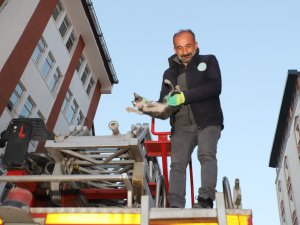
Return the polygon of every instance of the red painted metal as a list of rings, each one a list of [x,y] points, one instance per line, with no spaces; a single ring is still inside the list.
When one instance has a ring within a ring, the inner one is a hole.
[[[33,193],[34,193],[37,187],[37,183],[35,182],[16,182],[16,186],[21,188],[25,188],[26,189]],[[8,170],[6,175],[9,176],[14,176],[18,175],[16,176],[28,175],[28,174],[25,170],[19,169],[15,169],[17,170]]]
[[[163,136],[163,135],[167,136],[171,134],[171,132],[159,132],[155,131],[155,119],[156,118],[152,117],[151,124],[151,133],[154,135]]]
[[[22,169],[18,170],[8,170],[6,175],[9,176],[17,176],[28,175],[28,173],[24,170],[20,170]]]
[[[80,189],[80,194],[82,194],[86,199],[91,201],[95,200],[114,199],[127,199],[127,189],[87,189],[83,188],[85,189]],[[74,192],[71,190],[66,190],[62,192],[62,206],[65,207],[79,207],[78,196],[78,192]]]
[[[148,185],[151,193],[153,197],[156,195],[156,182],[148,182]]]
[[[252,215],[248,217],[248,225],[253,225],[252,219]]]
[[[32,194],[29,190],[22,188],[14,188],[10,190],[7,196],[6,200],[10,200],[19,202],[24,204],[28,206],[32,206],[33,199],[33,195]]]
[[[145,141],[145,145],[147,150],[147,155],[150,156],[161,156],[162,158],[162,165],[163,173],[165,180],[167,191],[169,187],[168,170],[168,165],[167,156],[171,156],[171,144],[169,138],[168,138],[171,133],[172,132],[159,132],[155,131],[155,120],[156,119],[152,118],[151,125],[151,133],[158,136],[158,140],[154,141],[148,141],[150,140]]]
[[[167,154],[167,156],[171,156],[171,144],[169,140],[164,141],[164,140],[148,140],[143,144],[145,144],[147,151],[147,156],[152,157],[158,157],[162,156],[162,146],[165,146]]]
[[[127,190],[125,189],[80,189],[80,192],[84,195],[86,199],[90,200],[97,199],[126,199],[127,197]]]

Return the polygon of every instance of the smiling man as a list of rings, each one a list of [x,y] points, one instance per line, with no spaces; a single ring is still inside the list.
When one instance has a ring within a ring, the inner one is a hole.
[[[170,182],[168,199],[170,207],[181,208],[185,208],[186,182],[186,169],[193,151],[196,146],[198,146],[198,159],[201,165],[201,186],[198,191],[198,202],[192,207],[199,208],[213,208],[213,202],[215,198],[215,191],[217,180],[217,144],[223,128],[223,115],[219,97],[221,93],[221,75],[217,59],[214,55],[200,55],[197,41],[196,41],[194,32],[189,30],[181,30],[173,35],[173,42],[175,54],[169,58],[169,67],[164,73],[163,80],[168,79],[174,86],[179,85],[182,91],[174,95],[168,95],[170,89],[163,81],[160,96],[160,102],[167,94],[167,104],[174,106],[181,106],[180,110],[171,116],[170,121],[172,134],[171,137],[171,159]]]

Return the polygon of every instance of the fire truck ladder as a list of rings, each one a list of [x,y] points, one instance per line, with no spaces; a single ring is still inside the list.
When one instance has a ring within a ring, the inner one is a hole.
[[[167,139],[152,142],[151,135],[147,124],[137,124],[132,126],[130,131],[125,134],[121,134],[118,129],[118,124],[115,120],[109,123],[109,127],[112,131],[112,135],[96,136],[90,136],[88,130],[84,127],[73,127],[67,135],[61,136],[55,136],[46,131],[43,121],[39,119],[14,119],[4,133],[2,142],[7,144],[3,158],[3,166],[6,171],[0,178],[0,183],[6,182],[5,189],[2,194],[0,205],[0,224],[68,224],[158,224],[169,224],[252,225],[252,211],[241,209],[241,194],[238,180],[236,180],[232,199],[230,187],[227,177],[223,179],[223,193],[216,193],[216,209],[174,209],[166,208],[167,183],[165,179],[166,171],[162,174],[156,156],[150,153],[156,149],[151,145],[160,145],[164,152],[157,156],[167,157],[167,149],[170,143]],[[27,149],[30,140],[46,141],[45,146],[47,153],[29,153]]]
[[[144,141],[152,138],[147,124],[142,124],[133,125],[130,131],[125,134],[120,134],[117,121],[109,122],[109,127],[112,131],[112,135],[96,136],[91,136],[85,127],[73,127],[67,135],[54,137],[48,134],[42,121],[38,119],[14,119],[6,132],[7,147],[3,158],[8,176],[1,177],[2,181],[15,184],[16,182],[23,187],[28,185],[31,192],[48,193],[54,206],[71,207],[140,207],[142,194],[151,196],[150,201],[151,207],[166,207],[166,186],[156,157],[147,157]],[[27,153],[28,144],[33,138],[40,140],[31,134],[39,133],[35,130],[40,132],[41,139],[47,140],[45,146],[48,154]],[[22,156],[15,158],[19,153],[19,149],[15,149],[16,145],[22,149]]]

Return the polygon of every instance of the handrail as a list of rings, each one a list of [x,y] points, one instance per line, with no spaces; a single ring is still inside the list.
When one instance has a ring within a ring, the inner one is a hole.
[[[38,175],[29,175],[17,176],[13,175],[11,176],[0,176],[0,182],[56,182],[75,181],[123,181],[127,189],[127,205],[128,207],[132,207],[132,185],[127,174],[115,175],[96,175],[92,174],[94,175],[42,175],[44,176]]]
[[[101,175],[95,174],[83,175],[79,174],[81,175],[42,175],[44,176],[38,175],[24,175],[20,176],[16,175],[0,176],[0,182],[57,182],[76,181],[125,181],[129,179],[128,175],[126,174],[114,175]]]
[[[234,209],[232,198],[230,186],[229,182],[227,177],[223,177],[223,183],[222,181],[223,187],[224,196],[225,202],[225,207],[228,209]]]
[[[156,118],[152,117],[151,126],[151,133],[154,135],[169,135],[172,133],[170,132],[159,132],[155,131],[155,119]]]
[[[158,208],[159,206],[159,198],[161,195],[161,190],[163,191],[162,195],[163,199],[163,208],[166,208],[167,206],[167,193],[165,180],[163,175],[159,175],[157,178],[156,185],[156,190],[155,203],[155,207]]]

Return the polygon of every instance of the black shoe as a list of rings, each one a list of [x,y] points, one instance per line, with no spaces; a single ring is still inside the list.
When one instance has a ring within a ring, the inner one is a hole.
[[[170,206],[170,208],[180,208],[182,207],[174,206]]]
[[[213,203],[212,199],[208,198],[206,199],[199,197],[198,198],[198,203],[195,203],[193,206],[193,208],[213,208]]]

